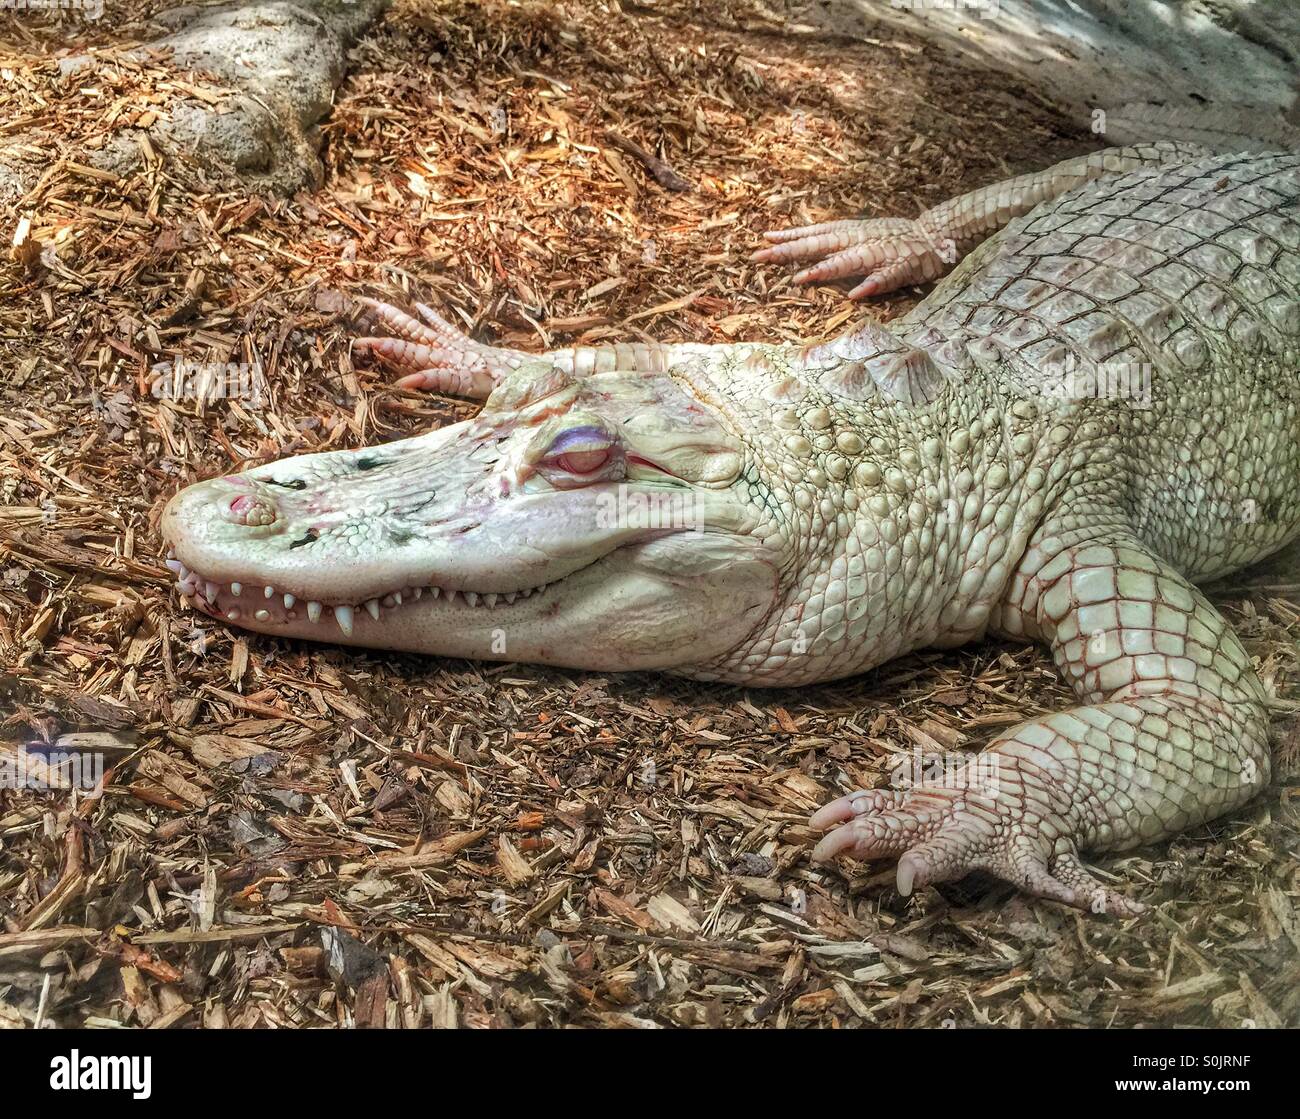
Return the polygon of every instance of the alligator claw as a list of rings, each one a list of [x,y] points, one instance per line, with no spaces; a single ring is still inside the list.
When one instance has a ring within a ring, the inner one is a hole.
[[[811,817],[810,824],[815,829],[824,830],[832,825],[846,822],[862,814],[873,811],[879,811],[896,804],[902,795],[899,790],[889,789],[858,790],[824,806]]]

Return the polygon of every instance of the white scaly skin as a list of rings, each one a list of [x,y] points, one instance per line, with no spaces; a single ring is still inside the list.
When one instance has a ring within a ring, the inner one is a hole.
[[[183,491],[163,517],[183,591],[214,581],[208,612],[265,632],[440,654],[614,669],[654,667],[708,680],[780,686],[844,677],[924,645],[956,645],[990,632],[1046,641],[1083,705],[1010,729],[966,765],[968,780],[851,794],[813,817],[829,831],[814,855],[898,856],[901,891],[985,868],[1039,896],[1123,915],[1141,908],[1096,883],[1077,854],[1145,843],[1235,808],[1269,779],[1264,693],[1238,640],[1189,580],[1220,575],[1269,554],[1300,533],[1300,157],[1196,158],[1164,151],[1180,161],[1098,181],[1040,206],[976,252],[909,317],[808,348],[635,346],[561,351],[538,359],[476,345],[427,312],[427,327],[382,304],[373,309],[393,337],[363,343],[418,384],[491,397],[478,419],[378,449],[295,458]],[[683,522],[651,525],[601,514],[621,484],[627,494],[690,500]],[[1135,373],[1138,399],[1087,399],[1061,388],[1070,367]],[[341,630],[306,618],[301,602],[344,605]],[[545,585],[543,593],[490,604],[480,597]],[[250,584],[265,617],[247,608]],[[293,594],[292,612],[267,606]]]

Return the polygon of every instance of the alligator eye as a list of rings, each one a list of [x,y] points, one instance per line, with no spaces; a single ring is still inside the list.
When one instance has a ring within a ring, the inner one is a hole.
[[[561,469],[574,474],[589,474],[598,471],[608,463],[612,454],[609,447],[588,450],[578,450],[561,454],[551,461]]]
[[[294,490],[301,490],[305,488],[306,484],[305,480],[301,479],[294,479],[287,481],[281,481],[277,479],[264,479],[267,483],[273,485]]]
[[[579,421],[553,438],[544,455],[537,462],[537,468],[547,484],[558,489],[575,489],[596,483],[621,480],[624,472],[624,449],[614,436],[595,418],[588,422]]]

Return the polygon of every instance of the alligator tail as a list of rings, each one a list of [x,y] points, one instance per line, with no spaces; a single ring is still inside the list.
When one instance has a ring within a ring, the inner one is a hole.
[[[1160,104],[1135,102],[1104,111],[1104,136],[1109,143],[1119,145],[1162,140],[1174,140],[1194,143],[1216,152],[1226,153],[1287,150],[1300,152],[1300,128],[1272,109],[1242,105],[1206,106],[1187,104]]]

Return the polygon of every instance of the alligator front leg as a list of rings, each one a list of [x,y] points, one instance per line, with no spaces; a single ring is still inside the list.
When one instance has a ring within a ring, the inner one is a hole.
[[[751,254],[754,261],[774,263],[817,261],[794,276],[795,282],[806,283],[866,275],[848,296],[857,299],[936,279],[973,248],[1015,218],[1085,182],[1143,167],[1193,158],[1206,152],[1194,144],[1169,141],[1103,150],[1068,160],[1047,169],[987,186],[940,204],[915,219],[891,218],[835,221],[763,234],[773,244]]]
[[[1221,616],[1194,587],[1139,543],[1128,538],[1066,546],[1057,538],[1040,533],[993,624],[1004,633],[1043,638],[1085,705],[1020,724],[942,782],[852,794],[824,807],[811,820],[816,828],[838,825],[817,844],[815,860],[846,853],[865,859],[899,856],[897,886],[904,896],[920,885],[958,878],[974,869],[989,871],[1033,894],[1090,910],[1130,916],[1143,908],[1101,885],[1078,860],[1080,851],[1123,849],[1161,839],[1238,807],[1268,782],[1269,760],[1263,692],[1246,652]]]
[[[440,392],[484,401],[500,381],[526,362],[537,358],[521,351],[490,346],[474,341],[425,304],[417,303],[416,307],[424,322],[418,321],[392,305],[368,298],[359,298],[359,302],[368,309],[375,323],[388,331],[388,335],[360,337],[353,344],[354,350],[372,354],[385,364],[403,374],[395,383],[402,388]]]
[[[371,354],[401,374],[395,383],[401,388],[439,392],[484,401],[502,381],[524,365],[549,365],[564,375],[583,377],[617,370],[659,374],[684,363],[725,358],[728,347],[685,343],[638,342],[575,346],[537,353],[487,345],[474,341],[425,304],[415,303],[423,323],[391,304],[359,296],[358,302],[368,310],[369,320],[388,334],[362,337],[353,342],[354,351]]]

